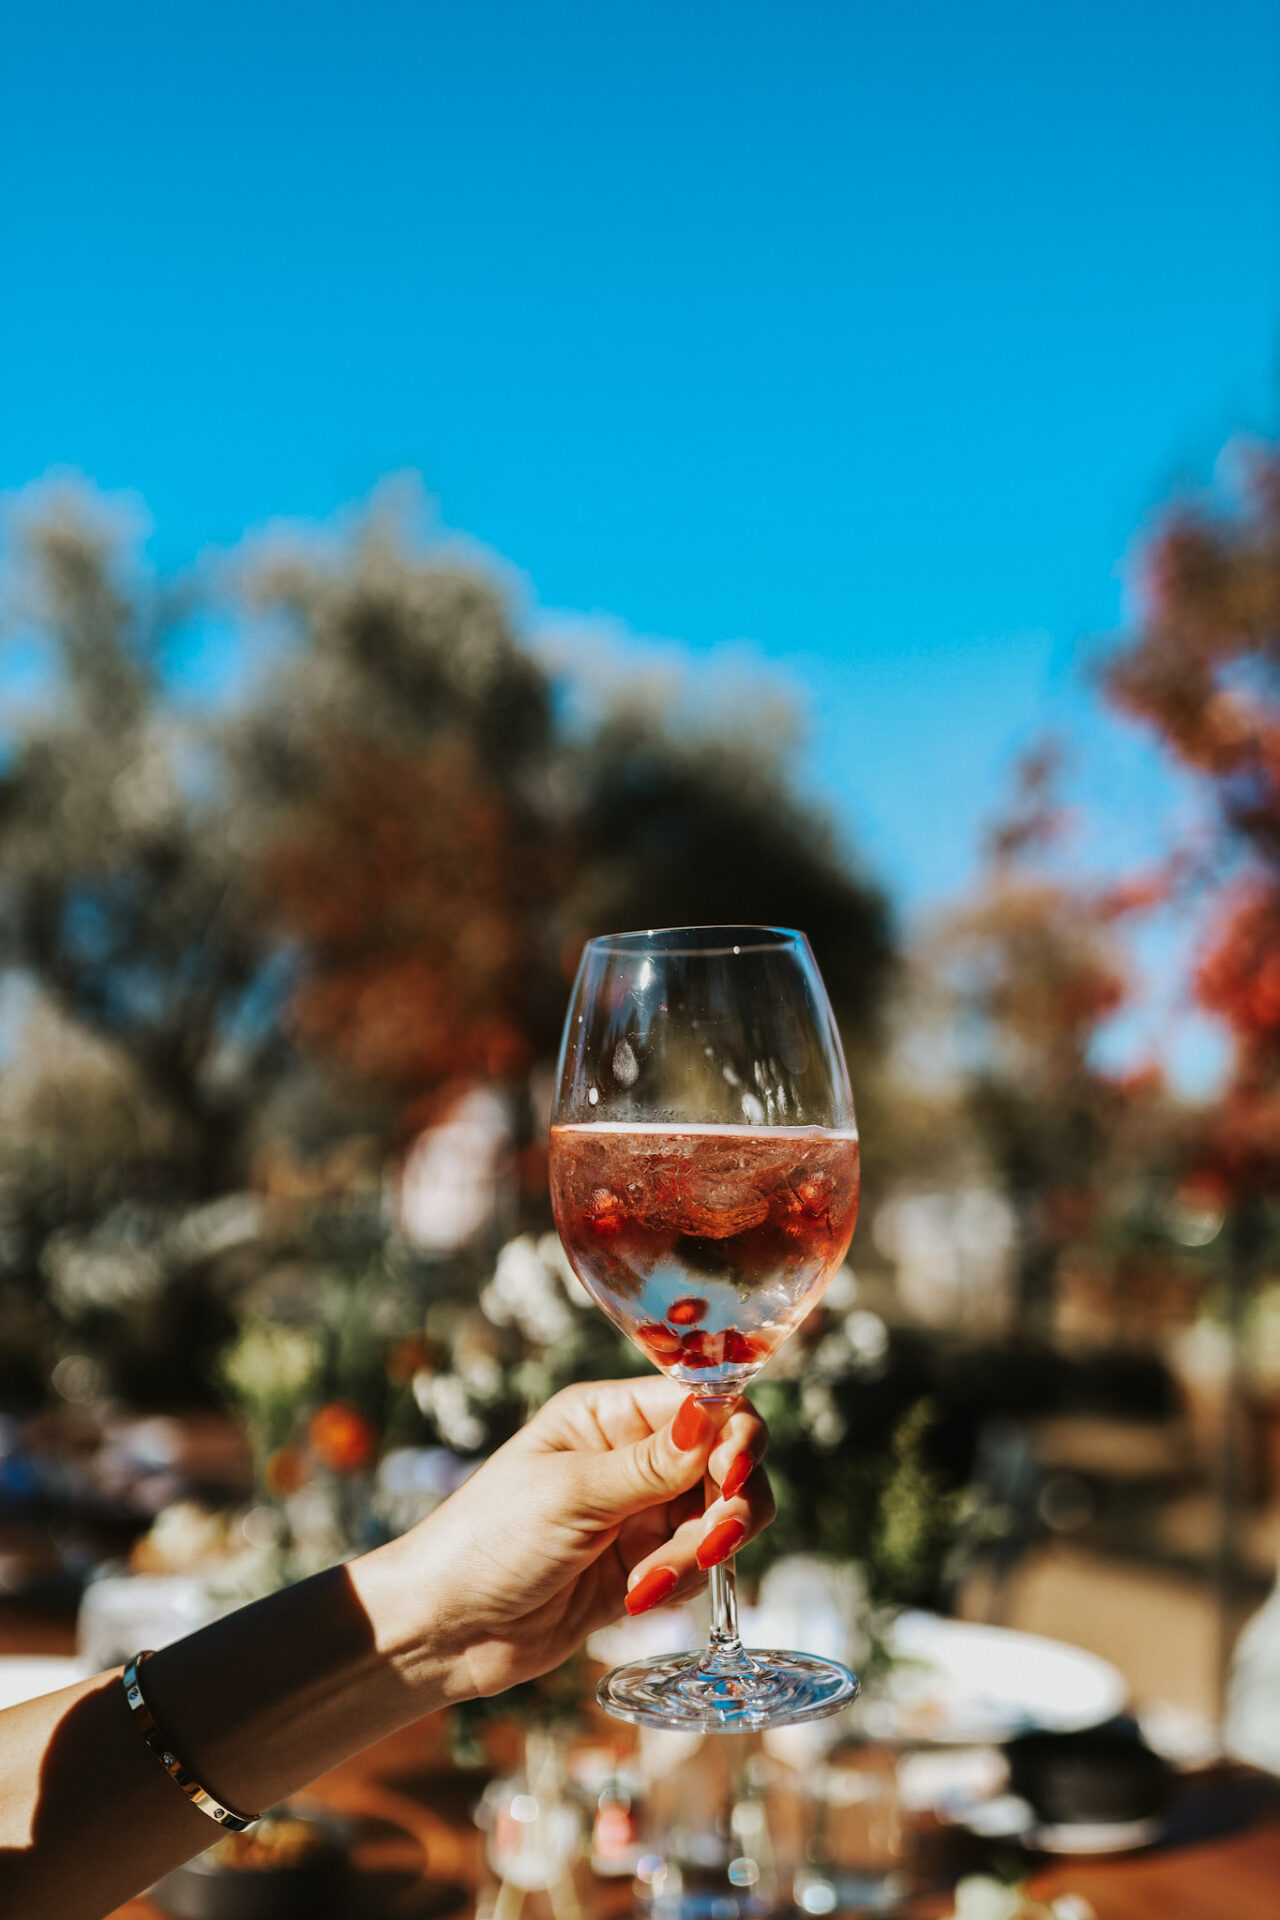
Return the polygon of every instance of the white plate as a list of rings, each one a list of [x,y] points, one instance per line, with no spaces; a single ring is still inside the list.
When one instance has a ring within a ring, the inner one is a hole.
[[[899,1664],[866,1698],[862,1708],[863,1724],[873,1737],[897,1741],[954,1744],[999,1743],[1025,1731],[1073,1732],[1099,1725],[1123,1710],[1129,1695],[1120,1671],[1100,1657],[1058,1641],[1004,1629],[951,1620],[918,1611],[900,1615],[889,1635],[889,1647]]]
[[[1167,1825],[1162,1817],[1153,1817],[1121,1823],[1079,1824],[1033,1827],[1023,1836],[1025,1844],[1040,1851],[1056,1855],[1085,1856],[1130,1852],[1152,1846],[1163,1836]]]
[[[61,1689],[87,1676],[83,1663],[72,1657],[19,1655],[0,1657],[0,1710]]]

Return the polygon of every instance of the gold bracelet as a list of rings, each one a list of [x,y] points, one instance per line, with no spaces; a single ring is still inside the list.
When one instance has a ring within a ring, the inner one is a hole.
[[[239,1832],[254,1824],[258,1816],[242,1816],[223,1806],[198,1782],[163,1739],[143,1695],[140,1678],[141,1666],[151,1655],[150,1649],[138,1653],[125,1669],[122,1678],[126,1700],[144,1739],[166,1771],[190,1801],[215,1822],[230,1831]]]

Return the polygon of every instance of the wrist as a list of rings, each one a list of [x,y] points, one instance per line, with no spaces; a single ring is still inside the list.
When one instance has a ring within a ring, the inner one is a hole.
[[[468,1668],[466,1635],[460,1610],[451,1603],[439,1570],[425,1567],[417,1529],[349,1563],[348,1569],[356,1594],[367,1615],[379,1664],[392,1690],[410,1695],[403,1721],[473,1698],[475,1691]]]

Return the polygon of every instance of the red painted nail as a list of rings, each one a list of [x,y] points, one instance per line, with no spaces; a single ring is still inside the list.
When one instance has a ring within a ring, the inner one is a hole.
[[[692,1451],[701,1446],[710,1435],[712,1428],[710,1419],[695,1395],[690,1395],[684,1400],[673,1419],[671,1430],[672,1441],[679,1451]]]
[[[633,1616],[644,1612],[658,1605],[669,1596],[678,1583],[678,1573],[672,1569],[659,1565],[651,1570],[627,1593],[625,1603],[627,1612]]]
[[[725,1475],[720,1490],[722,1499],[731,1499],[741,1491],[754,1470],[755,1462],[749,1453],[744,1452],[736,1456],[731,1463]]]
[[[747,1527],[738,1519],[727,1519],[716,1526],[699,1545],[697,1552],[698,1565],[705,1570],[719,1564],[733,1554],[746,1538]]]

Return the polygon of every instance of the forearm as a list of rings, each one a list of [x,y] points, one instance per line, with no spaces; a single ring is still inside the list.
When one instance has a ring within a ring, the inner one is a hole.
[[[422,1630],[423,1598],[412,1591],[396,1545],[249,1606],[156,1654],[142,1670],[146,1697],[157,1724],[185,1764],[222,1803],[246,1815],[261,1812],[355,1751],[460,1694],[452,1661]],[[117,1673],[0,1714],[0,1910],[8,1920],[94,1920],[218,1837],[218,1828],[182,1795],[134,1726]]]
[[[261,1812],[346,1757],[459,1694],[439,1634],[424,1633],[424,1600],[397,1544],[284,1590],[161,1651],[143,1669],[148,1705],[183,1759],[227,1805],[243,1813]]]

